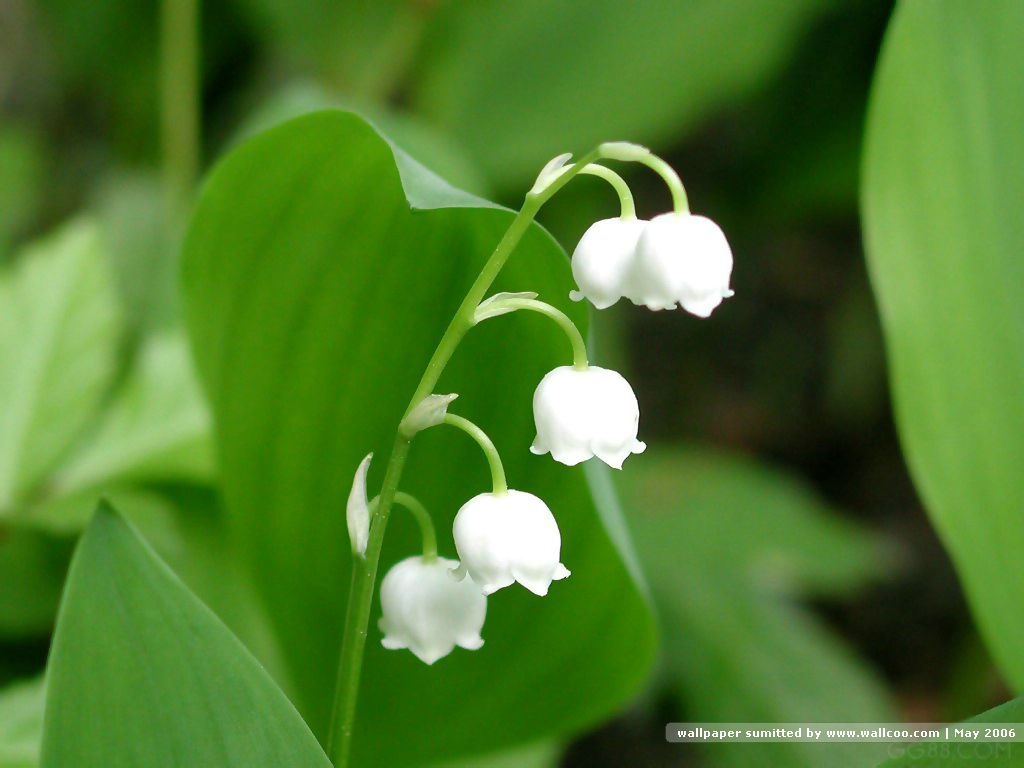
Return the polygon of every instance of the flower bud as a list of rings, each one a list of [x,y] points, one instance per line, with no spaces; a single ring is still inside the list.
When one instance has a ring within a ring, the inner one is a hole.
[[[546,594],[552,581],[567,578],[571,573],[559,562],[561,539],[557,524],[551,512],[542,500],[528,493],[510,490],[503,494],[482,493],[465,503],[456,516],[453,528],[455,544],[462,563],[451,574],[457,579],[463,579],[467,572],[485,596],[517,581],[533,593],[542,596]]]
[[[579,242],[572,256],[572,272],[580,290],[569,293],[574,302],[586,297],[599,310],[613,305],[621,297],[630,295],[629,283],[638,240],[648,222],[634,218],[615,218],[597,221],[589,227]]]
[[[346,515],[348,530],[353,553],[361,557],[365,557],[370,527],[368,502],[366,496],[366,476],[373,453],[365,457],[358,467],[353,482],[347,502]]]
[[[723,299],[733,295],[729,285],[733,262],[730,246],[720,228],[706,217],[683,213],[668,213],[656,217],[649,222],[637,244],[636,258],[627,296],[636,304],[644,304],[653,310],[672,309],[679,303],[688,313],[707,318]]]
[[[533,408],[537,432],[531,451],[536,454],[550,453],[556,461],[571,466],[596,456],[613,468],[621,469],[622,463],[630,454],[644,452],[646,445],[637,440],[639,409],[636,397],[627,381],[617,372],[593,366],[580,371],[568,365],[551,370],[542,380],[534,393]]]
[[[417,556],[403,560],[390,569],[384,578],[380,588],[382,615],[378,625],[384,633],[383,646],[388,649],[408,649],[424,662],[430,664],[450,653],[456,645],[469,650],[477,650],[484,644],[480,634],[486,616],[486,598],[472,582],[456,582],[450,578],[449,571],[458,565],[457,561],[441,558],[428,559]]]

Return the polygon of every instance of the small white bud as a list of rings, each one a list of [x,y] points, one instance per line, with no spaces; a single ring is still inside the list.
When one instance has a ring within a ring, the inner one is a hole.
[[[552,370],[544,377],[535,391],[533,407],[537,436],[531,448],[534,454],[550,453],[556,461],[571,466],[596,456],[613,468],[620,469],[624,460],[631,454],[644,452],[646,445],[637,440],[639,412],[637,399],[628,382],[617,372],[593,366],[583,370],[565,366]]]
[[[646,228],[647,222],[634,218],[615,218],[601,220],[590,226],[581,239],[572,256],[572,273],[580,290],[571,292],[569,297],[576,301],[586,298],[598,309],[607,308],[632,292],[630,283],[638,240]]]
[[[441,558],[428,559],[417,556],[403,560],[390,569],[382,581],[380,596],[382,611],[379,627],[385,633],[381,644],[388,649],[408,649],[428,665],[447,655],[457,646],[470,650],[479,649],[483,644],[481,633],[486,614],[486,598],[472,582],[455,582],[448,573],[459,564],[453,560]]]
[[[729,285],[733,263],[732,253],[723,232],[713,221],[702,216],[683,213],[667,213],[651,219],[638,241],[634,266],[627,296],[635,303],[656,310],[676,308],[677,303],[694,315],[707,318],[723,299],[733,295]]]
[[[567,578],[571,573],[559,562],[561,541],[559,529],[553,515],[543,501],[529,493],[511,490],[503,494],[483,493],[466,502],[456,516],[453,528],[455,543],[462,563],[452,573],[455,578],[463,579],[467,573],[485,596],[517,581],[533,593],[542,596],[546,594],[552,581]]]
[[[347,504],[346,515],[348,531],[354,555],[365,557],[369,533],[369,514],[366,490],[366,477],[369,465],[372,458],[372,453],[366,456],[359,465],[356,471]]]

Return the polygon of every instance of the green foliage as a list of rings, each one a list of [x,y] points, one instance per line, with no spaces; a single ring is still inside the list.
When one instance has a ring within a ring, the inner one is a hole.
[[[539,160],[616,137],[654,144],[669,141],[770,76],[783,64],[795,40],[823,4],[818,0],[691,0],[591,1],[584,8],[572,0],[523,0],[513,3],[458,3],[438,17],[424,66],[416,79],[414,105],[464,145],[493,178],[503,183],[528,179]]]
[[[254,574],[297,686],[297,703],[316,733],[326,733],[351,554],[344,527],[345,501],[356,465],[372,449],[379,458],[370,470],[370,485],[380,481],[394,431],[429,355],[473,278],[512,219],[512,213],[452,188],[387,143],[365,122],[352,114],[323,112],[294,120],[252,139],[229,155],[209,178],[197,208],[184,256],[186,313],[199,367],[217,422],[220,469],[231,536]],[[601,525],[582,469],[571,470],[530,454],[532,389],[549,368],[571,361],[569,346],[542,318],[509,316],[474,329],[446,371],[438,390],[460,392],[457,411],[484,426],[502,453],[511,485],[538,494],[549,503],[561,525],[564,562],[576,573],[542,601],[522,590],[506,590],[491,599],[482,652],[454,654],[428,669],[409,654],[384,651],[374,628],[368,645],[354,745],[358,764],[394,766],[477,753],[582,728],[613,711],[637,687],[648,667],[654,643],[651,613],[619,554],[625,542]],[[486,464],[475,445],[454,430],[432,429],[416,440],[402,487],[422,499],[436,517],[442,554],[454,553],[449,526],[460,504],[488,487]],[[537,290],[585,326],[583,311],[566,300],[571,283],[566,256],[541,228],[533,225],[493,290]],[[382,560],[383,570],[418,548],[416,527],[398,511],[392,521]],[[604,509],[605,520],[615,522],[615,510]]]
[[[793,479],[746,461],[704,450],[651,450],[621,477],[640,556],[648,576],[662,623],[665,671],[679,698],[675,717],[710,722],[881,722],[896,719],[880,680],[851,651],[794,601],[798,595],[840,595],[876,577],[887,556],[877,539],[838,516]],[[863,766],[870,756],[879,757],[878,745],[777,744],[719,744],[706,750],[713,765],[725,767],[770,765],[778,767]]]
[[[0,768],[37,768],[39,757],[39,748],[45,700],[45,684],[41,676],[33,680],[17,683],[0,690]]]
[[[1024,612],[1024,572],[1019,563],[1024,544],[1021,500],[1024,496],[1024,408],[1024,312],[1018,293],[1024,282],[1024,261],[1020,257],[1024,225],[1019,209],[1024,196],[1024,92],[1017,76],[1024,68],[1024,52],[1018,33],[1024,23],[1024,4],[1011,0],[967,4],[939,0],[900,5],[889,32],[876,80],[868,131],[863,194],[864,220],[871,273],[882,316],[899,427],[906,456],[926,506],[955,563],[982,630],[1004,674],[1019,691],[1024,685]]]
[[[99,184],[94,205],[105,232],[111,263],[130,332],[148,333],[180,326],[178,287],[178,254],[181,242],[169,242],[166,221],[166,207],[161,186],[155,174],[115,172]]]
[[[186,339],[179,333],[163,333],[147,338],[137,353],[135,363],[89,438],[59,471],[50,484],[56,493],[65,494],[103,486],[116,479],[120,482],[175,480],[197,482],[209,482],[213,476],[210,418],[193,371]]]
[[[64,455],[96,412],[116,370],[116,343],[120,329],[116,297],[96,226],[79,220],[27,251],[13,268],[0,275],[0,427],[0,517],[37,485]]]
[[[880,764],[877,768],[911,768],[922,765],[922,756],[926,756],[929,768],[940,768],[944,766],[959,766],[972,759],[980,762],[984,760],[1010,768],[1017,768],[1024,765],[1024,751],[1020,748],[1022,743],[1008,743],[989,742],[975,744],[965,743],[961,745],[968,751],[957,749],[961,744],[945,744],[939,745],[948,749],[930,750],[931,742],[908,748],[905,754]],[[964,723],[1003,723],[1019,725],[1024,719],[1024,698],[1018,698],[968,719]]]
[[[2,125],[0,129],[0,265],[4,260],[12,238],[33,216],[42,196],[42,173],[45,151],[43,144],[37,135],[21,127]]]
[[[71,543],[27,528],[0,526],[0,617],[0,638],[22,638],[45,635],[51,632],[63,584],[63,578],[70,555]]]
[[[41,766],[108,767],[113,755],[119,764],[152,766],[274,766],[327,766],[331,765],[294,708],[246,649],[156,556],[112,509],[102,504],[79,546],[70,571],[47,672],[48,688],[43,734]]]

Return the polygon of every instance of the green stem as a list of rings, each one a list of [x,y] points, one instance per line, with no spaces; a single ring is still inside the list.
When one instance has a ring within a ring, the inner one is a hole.
[[[353,570],[339,663],[335,697],[327,749],[336,768],[348,766],[363,656],[366,642],[374,588],[388,516],[396,495],[398,482],[412,442],[399,435],[394,445],[377,507],[372,517],[365,558],[353,558]]]
[[[162,0],[160,62],[162,169],[165,203],[166,223],[169,235],[175,236],[186,215],[198,176],[200,133],[199,77],[199,0]]]
[[[499,453],[493,443],[483,430],[469,420],[449,413],[445,415],[442,423],[457,427],[471,436],[479,445],[485,454],[491,471],[493,491],[493,495],[504,495],[508,489],[505,475]]]
[[[619,197],[621,210],[620,218],[627,220],[636,218],[634,198],[628,185],[620,175],[608,168],[598,164],[592,163],[580,170],[580,174],[592,175],[603,179],[612,185]]]
[[[420,529],[424,560],[428,561],[437,560],[437,543],[435,530],[431,516],[422,503],[411,495],[397,490],[394,497],[394,503],[403,507],[413,514]],[[368,505],[371,515],[379,504],[379,496],[371,500]]]
[[[689,213],[688,198],[680,178],[674,169],[665,161],[652,153],[648,153],[636,158],[636,162],[640,162],[658,173],[669,187],[673,201],[673,208],[676,213]]]
[[[373,516],[365,559],[355,558],[345,622],[327,750],[335,768],[347,768],[349,762],[360,676],[381,549],[386,525],[412,440],[399,432],[388,464],[378,506]],[[474,313],[491,285],[545,202],[586,166],[602,156],[601,149],[597,148],[585,155],[544,189],[527,195],[523,205],[474,282],[438,344],[406,409],[406,414],[432,392],[444,369],[464,335],[474,324]]]
[[[577,370],[585,370],[589,367],[586,344],[579,330],[567,315],[552,305],[534,299],[516,298],[509,298],[499,300],[488,306],[488,310],[527,310],[540,313],[556,321],[566,334],[573,348],[574,366]],[[493,314],[487,316],[497,316]]]

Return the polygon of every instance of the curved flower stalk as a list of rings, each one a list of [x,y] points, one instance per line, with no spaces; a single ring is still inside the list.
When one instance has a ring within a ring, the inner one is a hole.
[[[521,309],[539,312],[555,320],[566,334],[573,347],[573,366],[562,366],[548,373],[539,384],[532,399],[537,435],[530,450],[537,455],[550,454],[556,460],[571,467],[595,456],[618,470],[630,454],[643,452],[647,446],[638,440],[639,407],[636,397],[627,381],[617,372],[589,365],[585,342],[572,320],[555,307],[532,298],[533,294],[497,294],[481,304],[476,313],[476,321]]]
[[[553,582],[571,575],[561,561],[561,534],[554,516],[543,500],[531,494],[509,489],[498,451],[480,427],[447,411],[456,394],[434,394],[439,378],[465,334],[481,320],[520,310],[536,311],[556,321],[572,345],[573,363],[550,371],[536,387],[533,404],[537,435],[530,450],[571,466],[595,456],[618,469],[628,456],[646,449],[638,436],[639,406],[630,384],[618,373],[589,364],[585,341],[569,317],[531,292],[501,293],[484,300],[490,286],[546,201],[580,173],[598,176],[612,185],[620,199],[620,217],[596,222],[585,234],[572,255],[572,270],[579,289],[570,295],[604,309],[623,297],[656,310],[680,306],[704,318],[728,296],[733,258],[722,231],[707,218],[691,215],[683,185],[671,167],[644,147],[623,141],[601,144],[574,163],[568,153],[555,158],[543,168],[522,207],[472,285],[434,351],[398,427],[379,497],[365,501],[369,456],[358,466],[346,511],[354,562],[328,750],[336,768],[347,767],[363,656],[383,539],[392,506],[398,502],[416,515],[423,537],[423,555],[406,558],[390,568],[381,585],[381,628],[386,649],[408,649],[429,665],[460,647],[474,651],[483,645],[481,631],[486,615],[486,596],[517,582],[536,595],[545,595]],[[441,424],[453,425],[473,437],[487,456],[493,488],[468,500],[454,517],[453,534],[459,561],[438,557],[433,525],[423,505],[397,489],[412,442],[419,431]],[[601,159],[642,163],[663,177],[673,198],[673,211],[648,221],[637,220],[629,187],[619,175],[597,162]]]

